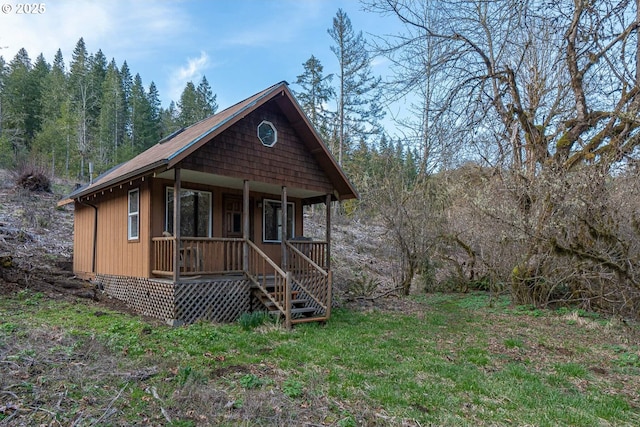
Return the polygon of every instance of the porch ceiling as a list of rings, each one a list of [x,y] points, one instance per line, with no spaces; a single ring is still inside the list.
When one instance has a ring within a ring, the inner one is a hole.
[[[243,179],[184,169],[181,169],[181,181],[186,184],[187,182],[241,190],[243,187]],[[249,181],[249,185],[250,191],[280,196],[282,192],[282,186],[280,185],[254,181]],[[310,199],[321,200],[326,194],[322,192],[293,187],[287,187],[287,193],[289,197],[304,199]],[[170,180],[174,180],[175,176],[174,168],[154,175],[158,178]]]

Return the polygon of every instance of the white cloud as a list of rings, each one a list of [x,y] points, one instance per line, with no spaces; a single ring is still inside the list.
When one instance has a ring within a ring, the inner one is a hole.
[[[184,65],[177,68],[171,73],[169,87],[170,85],[170,98],[176,101],[178,100],[187,82],[192,81],[197,86],[203,75],[204,70],[208,68],[210,64],[209,57],[206,52],[201,51],[200,56],[196,58],[187,58],[187,63]]]
[[[176,29],[184,28],[185,15],[176,2],[154,2],[128,0],[90,1],[57,0],[46,2],[46,11],[41,14],[18,14],[13,12],[8,14],[0,13],[0,54],[9,62],[20,48],[25,48],[32,59],[43,53],[48,62],[52,61],[56,51],[60,48],[67,63],[70,61],[72,52],[79,38],[83,37],[90,53],[101,49],[108,59],[115,57],[118,61],[135,59],[135,56],[147,56],[150,50],[156,52],[159,44],[176,42]],[[172,34],[171,39],[166,34]]]

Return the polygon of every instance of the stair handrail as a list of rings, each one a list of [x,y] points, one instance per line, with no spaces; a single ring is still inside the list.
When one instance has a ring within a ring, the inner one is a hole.
[[[322,268],[309,257],[302,252],[288,241],[285,242],[287,247],[293,251],[296,255],[300,256],[309,264],[326,278],[328,279],[329,273]],[[330,301],[322,301],[318,298],[302,283],[293,276],[295,275],[291,275],[292,278],[302,290],[316,302],[320,307],[326,311],[329,310]]]
[[[286,272],[281,268],[252,241],[247,239],[246,242],[253,250],[257,252],[259,256],[263,258],[269,265],[273,267],[276,272],[280,275],[284,277],[286,277]]]
[[[291,326],[291,294],[291,274],[285,271],[281,268],[254,243],[250,240],[246,239],[245,241],[249,248],[253,249],[258,255],[272,267],[275,273],[276,273],[284,279],[285,287],[285,298],[282,306],[279,301],[272,297],[262,286],[257,279],[253,277],[253,272],[248,271],[250,266],[248,264],[246,273],[258,286],[262,291],[275,305],[285,316],[285,327],[290,330]]]
[[[325,270],[314,261],[308,256],[298,249],[297,247],[290,243],[290,241],[286,241],[285,244],[286,242],[287,247],[291,249],[295,254],[301,257],[309,264],[325,276],[328,276],[328,272]]]

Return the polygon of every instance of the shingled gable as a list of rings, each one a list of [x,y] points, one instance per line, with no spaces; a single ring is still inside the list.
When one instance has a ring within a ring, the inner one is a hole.
[[[283,81],[264,90],[214,115],[177,132],[130,160],[101,175],[90,185],[80,188],[70,195],[64,202],[69,202],[154,172],[162,172],[172,168],[191,154],[262,105],[274,99],[292,126],[325,173],[335,189],[334,198],[340,200],[357,198],[357,192],[324,144],[297,102],[288,87],[287,83]]]

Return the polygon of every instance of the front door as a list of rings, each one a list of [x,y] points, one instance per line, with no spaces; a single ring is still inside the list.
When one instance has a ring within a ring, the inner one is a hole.
[[[229,238],[239,238],[243,237],[243,232],[242,225],[243,221],[242,208],[243,208],[242,197],[227,195],[224,198],[224,237]]]

